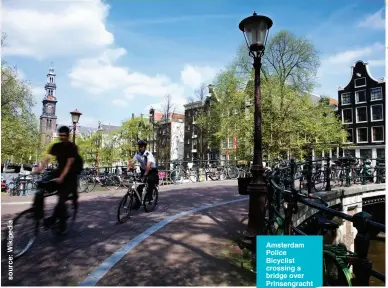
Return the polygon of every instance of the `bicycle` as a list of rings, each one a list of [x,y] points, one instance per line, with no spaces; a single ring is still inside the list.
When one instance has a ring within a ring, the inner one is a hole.
[[[51,175],[48,176],[36,182],[38,191],[35,193],[32,207],[20,213],[10,221],[11,225],[7,226],[3,240],[3,251],[9,251],[10,248],[13,253],[13,258],[14,260],[18,259],[30,250],[40,232],[41,227],[45,231],[49,230],[44,227],[44,204],[44,199],[51,196],[58,195],[57,184]],[[72,217],[70,225],[68,225],[66,231],[61,233],[59,228],[59,221],[58,217],[56,221],[49,229],[56,238],[60,239],[71,231],[76,219],[77,210],[76,203],[73,201],[73,211],[72,215],[69,215],[66,203],[65,206],[66,220]],[[9,235],[13,235],[12,246],[7,248],[8,239]],[[19,235],[19,227],[26,223],[29,228],[21,229]],[[74,195],[69,195],[67,200],[72,200],[74,199]]]
[[[135,198],[143,205],[145,212],[152,212],[157,204],[158,198],[158,185],[155,185],[152,195],[152,200],[148,201],[146,197],[148,185],[147,183],[141,183],[140,175],[136,173],[128,173],[129,176],[132,176],[133,183],[128,189],[126,193],[120,201],[118,209],[117,216],[118,223],[124,223],[130,219],[131,213],[134,203]],[[124,213],[120,212],[122,207],[124,209]],[[140,197],[139,193],[139,188],[142,192]]]

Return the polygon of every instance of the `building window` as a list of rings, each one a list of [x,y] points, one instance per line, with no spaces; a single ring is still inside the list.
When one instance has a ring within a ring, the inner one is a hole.
[[[352,115],[352,108],[346,108],[348,109],[343,109],[342,112],[342,118],[343,124],[351,124],[353,122]]]
[[[332,151],[332,155],[331,158],[333,159],[337,159],[338,157],[337,152],[337,148],[335,148],[330,151]]]
[[[364,143],[368,142],[368,128],[364,127],[362,128],[357,128],[357,143]]]
[[[347,134],[348,132],[347,139],[347,143],[353,143],[353,129],[347,129]]]
[[[362,91],[357,91],[355,92],[356,104],[361,103],[365,103],[366,101],[366,91],[364,90],[360,90]]]
[[[377,154],[377,158],[381,159],[385,159],[385,149],[383,148],[381,149],[376,149]]]
[[[360,149],[360,158],[365,159],[371,159],[372,157],[372,149]]]
[[[366,78],[364,77],[356,79],[355,80],[355,88],[362,87],[366,86]]]
[[[341,95],[341,101],[342,105],[347,105],[351,104],[351,93],[344,93],[342,94]]]
[[[352,157],[355,157],[355,150],[345,150],[344,152],[344,156],[347,156],[348,155]]]
[[[383,105],[381,104],[377,104],[379,105],[371,105],[371,121],[382,121],[383,119]]]
[[[384,126],[374,126],[376,127],[372,127],[372,142],[383,142],[384,140]]]
[[[356,110],[356,123],[368,122],[367,121],[367,107],[365,106],[363,107],[357,107]]]
[[[382,88],[380,87],[374,87],[376,88],[372,88],[370,89],[371,97],[371,101],[380,100],[382,100],[383,96],[382,98]]]

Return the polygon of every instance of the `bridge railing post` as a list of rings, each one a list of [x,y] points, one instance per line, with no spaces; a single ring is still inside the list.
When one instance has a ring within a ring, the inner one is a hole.
[[[200,182],[200,159],[198,156],[196,163],[196,182]]]
[[[312,169],[313,171],[312,156],[310,155],[308,156],[307,165],[307,182],[308,190],[308,194],[311,194],[312,192]]]
[[[371,261],[367,258],[370,244],[369,234],[368,232],[369,226],[368,222],[372,217],[371,215],[365,212],[360,212],[353,215],[353,225],[357,230],[357,234],[354,241],[354,246],[357,259],[353,265],[353,271],[355,275],[355,286],[369,286],[369,279],[371,275],[372,267]]]
[[[331,167],[330,162],[331,164],[331,158],[328,156],[326,159],[327,164],[326,171],[326,186],[325,191],[331,191]]]
[[[367,170],[366,170],[367,168],[366,163],[366,159],[362,159],[363,163],[362,161],[362,168],[361,179],[362,183],[360,184],[365,185],[366,185]]]
[[[350,161],[351,159],[349,155],[346,155],[345,160],[346,162],[345,163],[346,181],[345,187],[349,187],[351,186],[350,169],[350,165],[351,165]]]
[[[295,188],[295,179],[296,169],[297,171],[296,163],[294,158],[291,158],[290,161],[290,172],[291,176],[290,174],[291,180],[291,189],[294,190]]]
[[[23,192],[22,196],[26,196],[26,176],[28,175],[24,175],[23,178]]]

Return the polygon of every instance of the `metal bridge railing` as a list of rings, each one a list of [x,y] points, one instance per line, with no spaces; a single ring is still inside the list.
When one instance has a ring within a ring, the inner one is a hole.
[[[269,189],[268,204],[269,215],[265,231],[275,233],[282,231],[282,235],[286,235],[297,234],[306,235],[303,231],[293,226],[293,215],[297,213],[298,209],[298,203],[303,204],[323,212],[327,215],[335,216],[348,221],[352,222],[357,231],[354,241],[354,253],[348,250],[344,244],[333,245],[335,244],[324,245],[324,286],[369,286],[369,280],[371,276],[385,282],[385,275],[382,274],[372,269],[372,264],[368,257],[370,242],[369,234],[372,229],[385,233],[385,225],[376,222],[371,220],[372,216],[364,212],[359,212],[352,216],[338,211],[328,207],[324,200],[309,193],[302,193],[294,188],[295,183],[296,167],[300,165],[307,166],[307,171],[309,171],[311,178],[312,163],[316,163],[320,160],[313,161],[310,160],[303,163],[297,163],[293,161],[282,167],[277,167],[272,171],[268,171],[266,176]],[[344,164],[349,165],[349,158],[346,158]],[[335,268],[337,272],[335,278],[332,274]],[[282,229],[274,229],[274,226],[284,228]],[[283,216],[280,212],[282,208],[284,212]],[[351,266],[353,269],[353,274],[351,271]]]

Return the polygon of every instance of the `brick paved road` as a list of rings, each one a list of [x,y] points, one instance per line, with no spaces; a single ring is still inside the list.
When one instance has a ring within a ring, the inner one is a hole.
[[[116,216],[118,204],[124,191],[117,191],[113,193],[97,192],[81,195],[80,208],[76,228],[68,237],[60,243],[56,243],[50,233],[43,233],[35,243],[33,249],[14,264],[14,280],[10,283],[6,278],[6,267],[2,264],[2,285],[33,286],[61,286],[78,285],[107,258],[129,241],[156,223],[170,216],[198,207],[241,198],[238,194],[236,181],[191,183],[174,186],[166,186],[160,188],[159,204],[153,213],[145,213],[142,209],[135,212],[133,217],[125,224],[116,225]],[[203,235],[209,226],[209,217],[214,223],[218,223],[220,228],[214,243],[220,238],[225,224],[237,225],[242,213],[247,213],[247,200],[237,204],[223,206],[216,208],[213,216],[205,216],[206,211],[176,220],[146,240],[140,245],[146,245],[147,251],[160,250],[164,251],[163,257],[158,258],[156,253],[152,258],[136,249],[126,256],[109,272],[105,276],[98,285],[157,285],[166,285],[175,283],[179,285],[192,284],[201,285],[198,281],[222,283],[220,281],[232,281],[234,277],[226,277],[228,268],[218,274],[218,280],[209,280],[205,273],[195,277],[195,270],[175,278],[177,282],[171,282],[171,265],[167,265],[164,269],[158,269],[158,273],[150,277],[156,266],[151,266],[144,270],[144,275],[140,273],[136,277],[128,271],[129,267],[119,268],[125,263],[131,265],[138,263],[141,268],[151,261],[158,266],[162,266],[177,257],[182,261],[174,268],[185,267],[184,261],[200,263],[201,253],[204,258],[207,252],[198,252],[198,256],[188,255],[186,261],[183,254],[168,253],[167,240],[177,243],[186,237],[176,232],[193,228],[199,237],[203,228]],[[10,205],[6,203],[17,198],[13,199],[3,199],[2,210],[3,224],[16,213],[29,207],[29,204],[17,205]],[[159,281],[162,274],[169,275],[170,279]],[[223,211],[231,211],[233,206],[236,212],[231,214],[227,213],[222,216]],[[196,267],[206,272],[206,265],[202,266],[198,264]],[[50,208],[54,205],[52,199],[46,207]],[[22,201],[26,201],[28,197],[23,197]],[[140,267],[131,268],[136,271]],[[140,264],[136,261],[146,262]],[[159,259],[158,263],[155,258]]]

